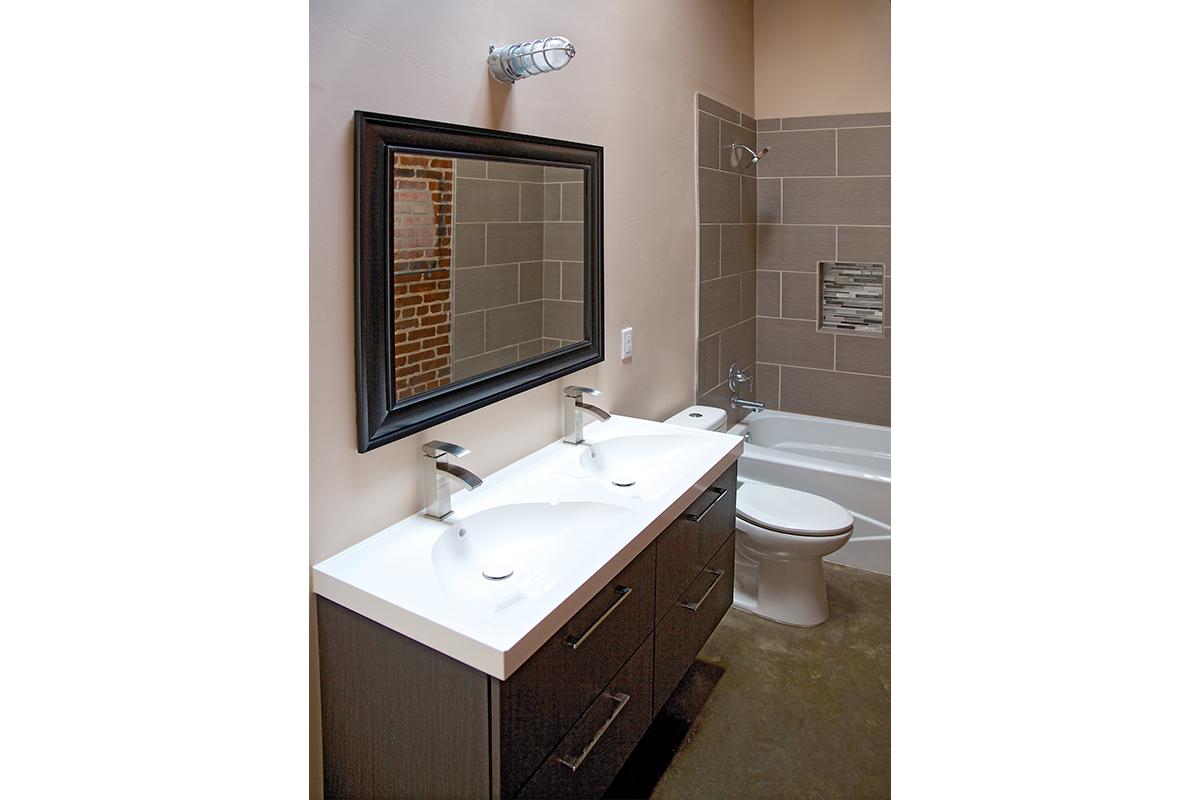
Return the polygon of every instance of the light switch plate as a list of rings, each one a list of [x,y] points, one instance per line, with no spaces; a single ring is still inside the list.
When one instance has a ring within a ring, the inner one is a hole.
[[[631,358],[633,354],[633,327],[627,327],[622,329],[621,334],[621,356],[622,360]]]

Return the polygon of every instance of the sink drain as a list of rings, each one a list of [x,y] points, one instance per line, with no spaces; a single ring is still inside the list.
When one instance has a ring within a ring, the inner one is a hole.
[[[483,568],[482,573],[483,577],[489,580],[502,580],[511,576],[514,570],[510,567],[506,565],[489,565]]]
[[[611,481],[613,485],[624,488],[634,485],[637,481],[631,479],[627,480],[619,479],[615,479]]]

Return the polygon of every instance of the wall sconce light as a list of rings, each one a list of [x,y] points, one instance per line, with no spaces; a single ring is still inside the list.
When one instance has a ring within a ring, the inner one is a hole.
[[[574,45],[563,36],[549,36],[534,41],[497,47],[493,45],[489,49],[488,64],[492,77],[499,81],[511,84],[523,78],[561,69],[567,65],[576,53]]]

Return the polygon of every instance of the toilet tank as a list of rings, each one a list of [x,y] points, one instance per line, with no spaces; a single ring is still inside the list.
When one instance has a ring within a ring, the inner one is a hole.
[[[725,432],[727,423],[727,414],[723,409],[706,406],[695,405],[684,409],[666,420],[667,423],[713,431]]]

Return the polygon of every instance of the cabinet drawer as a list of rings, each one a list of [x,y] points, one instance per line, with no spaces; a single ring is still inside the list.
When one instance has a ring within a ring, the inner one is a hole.
[[[506,681],[496,681],[499,693],[500,757],[501,795],[511,798],[565,734],[576,723],[653,628],[655,547],[651,544],[589,602]]]
[[[538,769],[518,796],[524,798],[600,798],[651,723],[653,636],[649,636],[611,682],[604,689]]]
[[[654,689],[653,710],[656,715],[732,603],[734,568],[734,535],[729,535],[718,551],[672,606],[655,628]]]
[[[656,592],[656,619],[661,620],[671,609],[675,602],[696,577],[734,530],[736,510],[737,463],[728,469],[674,522],[657,539]]]

